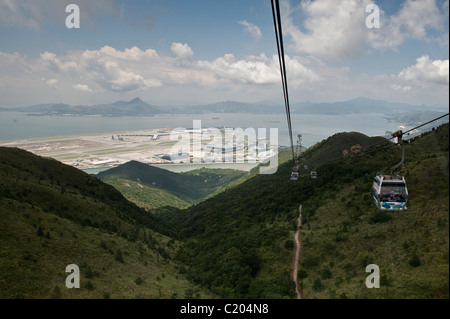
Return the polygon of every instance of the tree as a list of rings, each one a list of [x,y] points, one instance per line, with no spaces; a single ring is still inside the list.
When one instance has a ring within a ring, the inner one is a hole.
[[[115,259],[120,262],[123,263],[124,263],[123,257],[120,249],[118,249],[115,255]]]
[[[194,298],[193,294],[194,296],[194,292],[192,288],[187,288],[185,291],[185,299],[192,299]]]
[[[321,275],[322,279],[328,279],[332,278],[332,273],[330,269],[329,268],[325,268],[321,270]]]
[[[54,299],[60,299],[62,296],[61,289],[57,286],[55,286],[52,293],[51,298]]]
[[[285,245],[284,245],[286,249],[293,249],[294,247],[294,242],[291,240],[286,240]]]
[[[141,285],[143,282],[142,278],[141,277],[137,277],[135,280],[135,282],[137,285]]]
[[[305,270],[301,269],[298,272],[298,279],[301,280],[307,277],[307,272]]]
[[[409,264],[413,267],[417,267],[421,266],[421,262],[417,254],[414,254],[410,260],[409,259]]]
[[[313,284],[312,288],[317,291],[318,290],[322,289],[322,284],[320,279],[318,278],[316,278]]]

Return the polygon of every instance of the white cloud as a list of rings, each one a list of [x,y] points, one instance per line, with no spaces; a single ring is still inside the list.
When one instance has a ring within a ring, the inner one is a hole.
[[[449,43],[449,33],[446,33],[438,36],[432,36],[430,40],[436,43],[441,47],[443,48],[447,48],[448,51]]]
[[[189,59],[193,56],[193,52],[191,48],[186,44],[178,43],[174,42],[171,46],[171,50],[174,54],[177,57],[181,59]]]
[[[250,33],[251,35],[254,39],[258,40],[262,37],[262,33],[259,27],[253,24],[248,22],[245,20],[237,22],[246,28],[244,28],[244,31]]]
[[[269,56],[262,54],[255,56],[238,57],[231,54],[208,60],[182,59],[178,56],[161,56],[152,49],[143,50],[137,47],[121,50],[107,46],[94,50],[76,51],[61,55],[50,52],[45,52],[35,59],[20,55],[0,52],[0,96],[5,97],[0,103],[12,103],[25,105],[35,103],[46,103],[51,100],[68,103],[90,103],[95,100],[118,99],[139,96],[155,103],[182,103],[186,104],[190,101],[216,101],[221,99],[256,100],[281,98],[282,94],[280,72],[277,55]],[[421,56],[415,64],[387,75],[380,74],[376,76],[368,74],[355,75],[349,66],[333,67],[316,56],[293,56],[285,55],[289,89],[290,101],[321,100],[342,100],[359,96],[393,98],[415,103],[417,101],[441,103],[448,95],[448,60],[432,60],[427,56]],[[16,102],[26,100],[31,102]]]
[[[123,70],[118,63],[114,61],[107,61],[100,65],[102,74],[99,83],[106,88],[115,91],[132,91],[141,88],[150,87],[154,84],[150,81],[146,81],[143,76],[132,71]]]
[[[411,90],[413,88],[410,86],[404,86],[396,84],[392,84],[391,87],[393,90],[402,92],[406,92]]]
[[[270,67],[270,62],[264,57],[255,57],[244,60],[236,60],[232,54],[227,54],[222,57],[217,58],[212,61],[200,61],[196,64],[204,70],[208,72],[212,72],[218,79],[225,79],[242,83],[262,84],[269,83],[273,83],[280,79],[279,73],[277,73],[276,69]]]
[[[28,64],[26,58],[22,57],[20,54],[16,53],[11,54],[9,53],[1,52],[0,50],[0,74],[10,74],[8,75],[19,73],[28,73],[30,72]]]
[[[227,54],[222,57],[217,58],[212,61],[198,61],[197,66],[206,71],[212,72],[218,79],[225,79],[229,81],[250,84],[268,84],[281,83],[280,73],[277,55],[269,58],[264,55],[256,56],[251,56],[241,60],[236,60],[232,54]],[[292,78],[291,84],[296,86],[305,82],[318,81],[319,77],[316,73],[302,65],[297,59],[293,59],[286,56],[286,65],[288,80]]]
[[[117,50],[114,48],[109,46],[105,46],[97,50],[87,50],[83,52],[82,57],[87,60],[90,59],[97,59],[101,60],[107,58],[111,58],[123,60],[134,61],[138,62],[143,61],[146,59],[151,59],[158,58],[158,55],[155,50],[149,49],[144,51],[135,46],[129,49],[127,48],[123,51]]]
[[[416,60],[416,64],[408,67],[401,71],[398,75],[399,78],[404,80],[413,82],[430,83],[445,85],[449,85],[449,60],[436,60],[432,61],[426,54]]]
[[[287,1],[282,3],[282,15],[283,28],[286,34],[291,37],[293,49],[297,52],[302,52],[315,55],[320,57],[341,60],[347,60],[356,58],[364,54],[363,47],[367,39],[367,30],[365,26],[366,13],[365,8],[371,2],[368,0],[348,0],[344,1],[326,0],[317,0],[315,1],[302,1],[300,8],[306,17],[304,20],[304,31],[294,24],[293,17],[295,10],[291,8]]]
[[[403,3],[402,7],[397,15],[383,17],[382,23],[381,27],[377,33],[370,33],[370,43],[372,47],[377,48],[385,47],[396,48],[408,39],[427,40],[428,36],[427,30],[432,29],[439,30],[444,28],[444,19],[445,13],[441,13],[436,3],[436,0],[408,0]]]
[[[72,61],[68,61],[64,62],[53,53],[47,52],[42,53],[40,56],[44,66],[46,66],[50,69],[57,71],[71,72],[76,71],[78,70],[78,66],[76,62]]]
[[[75,90],[79,91],[88,92],[93,92],[93,90],[88,87],[90,86],[83,84],[77,84],[73,86]]]
[[[48,86],[49,87],[54,89],[58,89],[57,84],[58,84],[58,80],[56,79],[50,79],[46,81],[46,83]]]
[[[40,55],[41,66],[58,74],[62,73],[72,77],[85,77],[98,84],[108,90],[122,92],[148,88],[156,86],[161,86],[161,82],[154,78],[145,76],[141,74],[142,69],[141,65],[159,58],[155,50],[149,50],[143,51],[136,47],[122,51],[113,48],[109,46],[105,46],[98,50],[87,50],[80,52],[74,52],[64,57],[57,57],[55,53],[46,52]]]
[[[367,5],[375,1],[367,0],[347,0],[343,1],[329,0],[303,0],[298,8],[292,8],[288,1],[282,2],[283,28],[285,32],[292,40],[292,48],[295,52],[311,54],[325,59],[342,60],[354,60],[367,53],[369,48],[390,48],[395,49],[409,39],[428,41],[431,37],[428,30],[444,30],[444,24],[446,13],[441,11],[436,4],[436,0],[406,0],[397,14],[388,17],[380,6],[380,29],[368,29],[365,24],[367,16],[366,9]],[[300,8],[304,17],[302,26],[296,25],[294,20],[295,12]],[[439,37],[436,41],[445,45],[445,38]],[[447,10],[444,3],[443,11]]]

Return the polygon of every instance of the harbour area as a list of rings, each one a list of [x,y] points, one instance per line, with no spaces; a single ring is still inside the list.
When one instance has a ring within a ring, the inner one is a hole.
[[[30,138],[0,141],[0,146],[21,148],[40,156],[53,158],[65,164],[70,165],[87,172],[97,172],[121,165],[132,160],[138,161],[174,171],[185,171],[197,168],[207,167],[214,168],[230,168],[244,170],[249,170],[257,165],[260,159],[265,159],[261,155],[257,156],[257,140],[250,137],[243,139],[236,139],[232,148],[233,154],[242,153],[242,157],[233,156],[231,160],[223,161],[223,154],[231,149],[225,149],[226,142],[220,137],[213,138],[207,128],[197,131],[191,129],[175,133],[170,129],[163,129],[156,129],[75,135],[39,138]],[[201,140],[201,147],[193,148],[191,144],[193,140]],[[179,149],[180,151],[177,162],[170,156]],[[209,160],[198,161],[198,157],[204,159],[207,155]],[[184,139],[180,138],[183,134]],[[189,152],[185,150],[194,150]]]

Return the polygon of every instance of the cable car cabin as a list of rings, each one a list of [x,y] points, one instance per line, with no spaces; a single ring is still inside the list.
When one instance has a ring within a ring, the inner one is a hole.
[[[317,177],[317,172],[315,171],[311,171],[311,173],[310,174],[312,179],[318,178]]]
[[[406,205],[408,198],[408,192],[405,179],[401,176],[395,176],[376,174],[378,175],[374,178],[374,182],[372,188],[373,198],[376,205],[379,210],[396,211],[403,211],[407,209]]]
[[[298,179],[298,174],[299,166],[297,158],[295,161],[295,164],[292,170],[291,175],[291,180],[297,181]]]

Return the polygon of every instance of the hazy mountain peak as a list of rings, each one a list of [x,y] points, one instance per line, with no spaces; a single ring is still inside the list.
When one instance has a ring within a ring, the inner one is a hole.
[[[135,98],[129,102],[130,104],[139,103],[145,103],[138,97]]]

